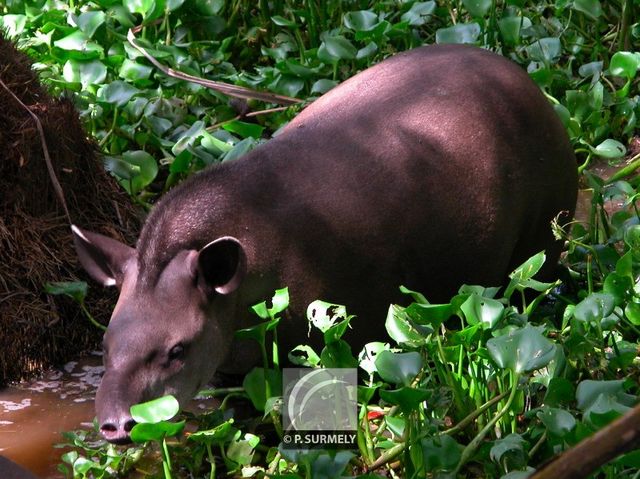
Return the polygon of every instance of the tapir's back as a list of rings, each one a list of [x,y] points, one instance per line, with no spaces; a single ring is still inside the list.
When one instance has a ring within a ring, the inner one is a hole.
[[[272,176],[287,177],[287,189],[300,205],[297,234],[288,235],[310,245],[305,257],[314,259],[322,251],[343,252],[341,259],[325,268],[326,275],[342,261],[353,265],[351,279],[372,277],[385,288],[395,288],[401,282],[412,285],[434,298],[443,299],[462,282],[498,284],[513,267],[541,249],[549,250],[548,267],[554,267],[560,248],[553,240],[549,221],[562,211],[573,215],[577,186],[575,158],[563,126],[546,99],[524,71],[514,63],[495,54],[474,47],[451,45],[425,47],[396,55],[350,79],[313,103],[290,123],[277,140],[267,145],[269,160],[279,166]],[[316,269],[323,268],[327,259],[317,258]],[[353,260],[358,254],[364,261]]]

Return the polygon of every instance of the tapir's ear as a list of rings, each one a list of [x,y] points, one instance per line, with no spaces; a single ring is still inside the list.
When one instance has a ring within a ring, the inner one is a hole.
[[[240,243],[236,238],[230,237],[221,237],[202,248],[198,254],[198,281],[207,291],[212,289],[221,294],[228,294],[236,290],[244,278],[246,271],[246,258],[244,250]]]
[[[124,266],[127,261],[135,255],[135,249],[109,237],[83,230],[74,225],[71,226],[75,248],[82,266],[93,279],[105,286],[121,286],[123,280]]]

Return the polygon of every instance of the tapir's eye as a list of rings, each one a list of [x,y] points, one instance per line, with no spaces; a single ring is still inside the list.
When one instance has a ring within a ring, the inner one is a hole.
[[[184,357],[185,349],[184,345],[181,343],[179,343],[175,345],[170,349],[168,356],[169,361],[179,360],[183,358]]]

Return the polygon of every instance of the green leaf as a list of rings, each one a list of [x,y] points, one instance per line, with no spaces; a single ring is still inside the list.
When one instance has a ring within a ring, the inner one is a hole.
[[[640,58],[636,53],[624,51],[617,51],[611,58],[609,68],[610,73],[615,76],[624,77],[628,79],[633,79],[635,76],[637,71],[640,66]]]
[[[626,153],[626,149],[623,144],[616,140],[610,139],[606,139],[593,149],[592,148],[593,153],[601,157],[609,159],[614,159],[623,157]]]
[[[388,312],[385,324],[386,330],[390,337],[399,344],[405,344],[414,347],[418,347],[427,343],[429,335],[433,332],[433,328],[429,326],[422,326],[415,323],[406,312],[406,309],[396,305],[391,305]]]
[[[250,137],[249,137],[242,140],[233,146],[229,151],[224,154],[222,161],[228,162],[233,161],[243,156],[250,151],[257,145],[256,140]]]
[[[441,44],[451,43],[458,44],[467,44],[476,42],[480,36],[481,30],[480,26],[476,22],[472,23],[462,23],[446,28],[441,28],[436,31],[436,43]]]
[[[265,389],[265,384],[268,383],[270,390],[270,397],[282,395],[282,375],[278,371],[271,369],[266,370],[266,375],[264,368],[253,368],[245,377],[243,381],[243,386],[254,406],[259,411],[264,411],[265,405],[268,398]]]
[[[409,317],[417,323],[417,324],[430,327],[432,329],[438,328],[441,324],[449,319],[454,314],[454,308],[450,303],[442,304],[433,304],[412,303],[405,310]]]
[[[625,315],[627,318],[633,325],[638,326],[640,325],[640,304],[633,301],[629,301],[625,307]]]
[[[564,105],[560,104],[554,104],[553,107],[556,113],[557,113],[561,120],[566,129],[570,123],[571,117],[571,115],[569,111]]]
[[[250,339],[258,341],[261,344],[265,344],[266,333],[271,322],[272,321],[267,321],[248,328],[245,328],[235,331],[234,336],[237,339],[245,340]]]
[[[88,287],[86,282],[49,282],[45,284],[44,289],[48,294],[57,295],[65,295],[73,299],[79,303],[83,303],[85,298],[86,298]]]
[[[360,11],[354,11],[346,13],[343,18],[344,25],[348,28],[355,31],[367,31],[375,27],[378,22],[378,16],[373,12],[369,10],[362,10]]]
[[[187,439],[195,442],[207,444],[218,444],[225,443],[233,439],[237,431],[233,426],[234,419],[232,418],[211,429],[201,430],[189,434]]]
[[[145,18],[153,12],[156,7],[156,0],[122,0],[123,5],[132,13],[139,13]]]
[[[78,27],[88,38],[92,38],[99,27],[105,22],[106,16],[103,11],[89,11],[81,13],[77,18],[76,23]]]
[[[583,411],[585,419],[598,427],[602,427],[612,420],[624,414],[636,404],[638,398],[624,392],[624,380],[616,380],[602,381],[586,380],[579,383],[576,393],[577,404],[579,409]]]
[[[411,296],[414,302],[421,304],[430,304],[429,302],[423,294],[419,292],[414,291],[405,287],[401,285],[399,288],[402,293]]]
[[[390,403],[399,405],[404,414],[409,414],[414,410],[418,409],[419,404],[431,397],[431,391],[421,388],[404,387],[394,390],[380,390],[379,393],[382,399]]]
[[[253,123],[249,123],[238,120],[234,120],[234,121],[223,124],[223,128],[228,131],[236,134],[243,138],[251,137],[256,139],[260,139],[264,130],[264,127],[258,124]]]
[[[405,386],[409,386],[420,371],[423,365],[423,361],[421,356],[418,352],[396,353],[386,350],[379,352],[375,360],[375,365],[378,373],[384,381],[396,384],[401,384]]]
[[[195,5],[200,13],[205,16],[212,16],[217,14],[221,11],[225,4],[225,0],[195,0]]]
[[[546,260],[546,256],[543,250],[527,260],[510,274],[510,282],[505,291],[504,296],[505,298],[509,298],[515,290],[523,290],[528,287],[538,291],[542,291],[550,286],[548,284],[535,281],[532,279],[540,270]]]
[[[133,82],[144,80],[148,79],[153,71],[153,68],[145,65],[140,64],[134,61],[127,59],[125,59],[121,66],[119,72],[119,76],[124,79]]]
[[[345,306],[334,304],[319,300],[315,300],[307,307],[307,318],[310,323],[324,333],[328,331],[337,321],[347,319],[348,315]]]
[[[210,134],[204,130],[199,131],[200,136],[200,143],[203,148],[212,153],[216,155],[224,154],[230,152],[235,146],[227,142],[221,140]]]
[[[636,400],[633,397],[626,394],[624,388],[624,380],[608,380],[604,381],[584,380],[579,383],[576,392],[577,405],[580,410],[585,411],[595,403],[600,395],[607,395],[619,398],[625,402]]]
[[[325,344],[329,344],[340,340],[349,327],[350,321],[353,317],[349,316],[343,320],[338,322],[332,326],[326,331],[324,332],[323,336]]]
[[[176,436],[181,433],[185,425],[185,420],[176,423],[164,421],[156,423],[140,423],[135,425],[131,431],[131,440],[136,443],[142,443],[148,441],[159,441],[166,437]]]
[[[560,406],[567,406],[573,402],[575,397],[575,390],[572,383],[565,378],[559,377],[555,377],[550,379],[544,399],[545,406],[555,407]]]
[[[122,27],[129,28],[136,26],[136,20],[134,15],[130,12],[122,5],[113,5],[108,11],[108,16],[112,18],[119,23]]]
[[[637,255],[640,253],[640,225],[633,225],[626,229],[624,236],[624,242],[629,246],[631,254],[633,259],[638,259]]]
[[[0,25],[6,30],[9,37],[14,38],[21,34],[24,30],[26,26],[28,18],[26,15],[18,14],[9,14],[5,15],[0,15]]]
[[[426,23],[435,9],[436,5],[436,1],[428,1],[426,2],[417,2],[413,3],[410,9],[401,16],[401,21],[407,23],[412,26],[420,26]]]
[[[333,63],[339,60],[352,60],[356,58],[357,52],[357,48],[348,40],[344,36],[326,36],[323,41],[318,50],[318,57],[321,61],[326,62]]]
[[[544,367],[553,359],[556,351],[556,346],[541,334],[540,329],[527,324],[525,327],[513,330],[508,333],[498,337],[487,340],[487,348],[491,357],[500,368],[506,369],[510,369],[516,373],[527,373]]]
[[[179,412],[179,404],[176,398],[170,395],[155,399],[151,401],[131,406],[130,411],[133,419],[139,424],[146,423],[152,424],[171,419]]]
[[[371,40],[366,46],[359,50],[358,51],[356,55],[356,59],[359,60],[371,57],[372,56],[378,51],[378,47],[376,43],[372,41]]]
[[[311,92],[312,94],[316,93],[323,94],[327,92],[339,84],[336,81],[327,79],[319,79],[312,85]]]
[[[403,437],[404,433],[407,422],[403,417],[384,415],[384,420],[387,425],[389,430],[398,437]]]
[[[560,39],[556,37],[546,37],[538,40],[527,47],[526,50],[531,59],[537,61],[542,62],[547,65],[556,63],[561,56],[562,50]]]
[[[69,59],[65,64],[63,68],[63,76],[66,81],[70,83],[80,83],[85,90],[90,85],[103,83],[106,80],[107,70],[104,64],[98,60],[85,61]]]
[[[472,17],[479,18],[484,17],[492,6],[493,0],[463,0],[463,4]]]
[[[571,413],[563,409],[545,406],[537,413],[538,419],[542,422],[550,433],[559,437],[563,437],[574,429],[576,425],[576,420]]]
[[[364,30],[356,31],[354,35],[356,41],[361,41],[382,42],[387,41],[387,34],[392,35],[394,29],[396,25],[392,26],[388,21],[382,20],[369,30]]]
[[[615,306],[615,299],[611,294],[599,293],[592,293],[575,306],[574,312],[574,316],[577,320],[585,322],[599,322],[611,314]]]
[[[298,345],[288,353],[288,358],[291,363],[299,366],[308,367],[315,367],[319,364],[321,359],[317,354],[310,346],[304,345]],[[294,354],[299,352],[303,354]]]
[[[470,325],[472,325],[480,323],[485,329],[491,329],[495,327],[502,318],[504,314],[504,305],[495,299],[484,298],[475,294],[471,294],[467,299],[460,307]]]
[[[326,345],[323,349],[320,356],[322,365],[326,368],[354,368],[358,366],[358,363],[352,352],[351,347],[345,340],[337,340]]]
[[[158,172],[158,166],[156,160],[149,153],[142,151],[128,151],[123,154],[121,158],[111,157],[105,157],[105,168],[120,177],[120,184],[132,195],[137,193],[150,184],[155,178]]]
[[[531,22],[527,17],[514,16],[502,17],[498,22],[498,26],[503,40],[506,45],[513,46],[520,44],[521,30],[531,26]]]
[[[372,343],[367,343],[359,354],[358,357],[359,366],[364,370],[371,376],[377,369],[375,365],[375,360],[378,354],[382,351],[389,349],[389,345],[385,343],[379,342],[370,342]]]
[[[166,2],[165,11],[169,12],[173,12],[179,8],[184,4],[185,0],[166,0]]]
[[[521,435],[513,433],[501,439],[496,440],[493,444],[490,450],[490,459],[499,464],[504,462],[505,456],[507,456],[511,459],[510,463],[514,462],[513,460],[515,457],[515,467],[521,467],[526,463],[524,447],[525,442]]]
[[[260,441],[259,437],[250,433],[245,433],[243,437],[236,440],[230,443],[226,451],[226,458],[227,458],[240,466],[246,466],[250,464],[253,458],[254,452]]]
[[[602,8],[599,0],[573,0],[573,8],[576,10],[585,14],[593,19],[596,19],[602,15]]]
[[[623,276],[615,272],[611,272],[606,276],[603,286],[603,292],[610,295],[614,298],[614,302],[616,306],[622,305],[628,295],[632,291],[633,285],[633,281],[631,277],[627,276]]]
[[[298,28],[298,26],[295,21],[291,20],[289,20],[281,16],[278,15],[270,17],[272,21],[275,25],[290,28]]]
[[[90,41],[90,38],[86,34],[79,30],[77,30],[72,33],[54,42],[54,46],[55,46],[63,50],[80,52],[84,54],[86,59],[87,55],[94,57],[103,54],[103,47],[97,43]]]
[[[311,450],[305,454],[307,457],[298,457],[296,463],[305,465],[305,470],[309,471],[308,477],[315,479],[332,479],[345,477],[345,469],[354,455],[351,451],[342,450],[336,452],[321,450],[316,453]],[[282,476],[278,476],[277,479],[299,479]]]
[[[113,104],[119,107],[126,105],[133,96],[142,92],[129,83],[119,80],[115,80],[101,87],[98,92],[98,98],[102,101]]]
[[[445,434],[434,437],[422,439],[421,444],[424,457],[426,471],[453,470],[460,460],[463,448],[460,444],[455,441],[451,436]]]
[[[602,74],[603,66],[603,61],[595,61],[583,64],[582,64],[578,70],[579,75],[586,78],[590,76],[593,77],[597,77]]]

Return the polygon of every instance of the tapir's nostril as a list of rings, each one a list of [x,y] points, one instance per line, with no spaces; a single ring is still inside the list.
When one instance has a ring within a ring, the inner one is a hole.
[[[110,423],[103,423],[100,428],[103,433],[113,433],[117,431],[117,427],[114,424]]]
[[[124,428],[125,432],[130,432],[136,424],[136,421],[132,419],[130,419],[125,423]]]

